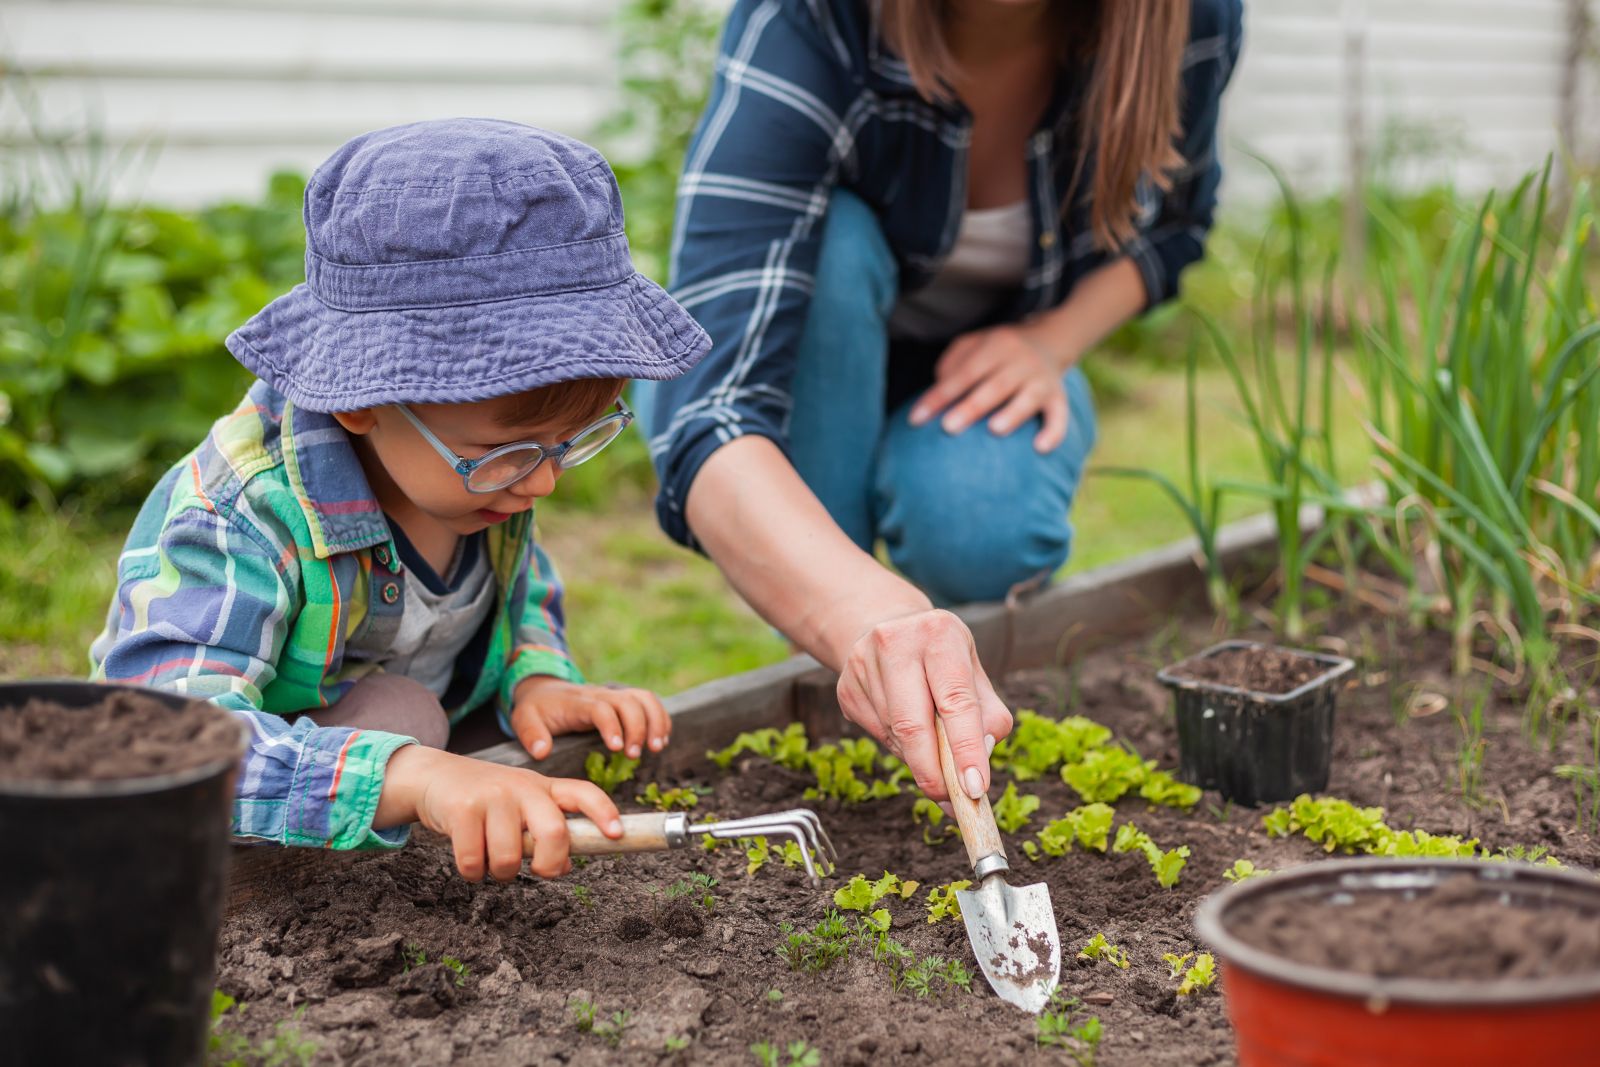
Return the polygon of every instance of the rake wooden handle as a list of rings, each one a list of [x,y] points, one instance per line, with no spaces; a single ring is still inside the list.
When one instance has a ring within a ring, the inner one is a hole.
[[[663,851],[673,847],[666,832],[668,815],[660,813],[621,815],[624,832],[620,839],[607,838],[594,822],[585,818],[569,818],[567,822],[571,854],[588,856]],[[524,856],[532,856],[534,843],[532,836],[525,831],[522,836]]]
[[[997,854],[1005,859],[1005,848],[993,815],[990,803],[986,795],[975,801],[968,797],[959,779],[958,771],[943,723],[935,713],[935,722],[941,765],[950,800],[970,862],[975,866],[985,857]]]

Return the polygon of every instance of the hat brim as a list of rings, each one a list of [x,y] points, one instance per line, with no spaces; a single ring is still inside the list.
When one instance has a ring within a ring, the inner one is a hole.
[[[461,306],[357,312],[329,307],[303,283],[272,302],[227,338],[227,348],[245,367],[298,406],[318,412],[349,411],[395,403],[459,403],[510,395],[567,381],[588,378],[674,379],[691,369],[710,348],[710,340],[698,323],[659,286],[637,273],[603,288]]]

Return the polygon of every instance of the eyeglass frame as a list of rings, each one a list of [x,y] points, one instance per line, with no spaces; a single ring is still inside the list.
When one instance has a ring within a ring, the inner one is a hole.
[[[554,445],[547,445],[533,440],[514,442],[495,447],[476,459],[468,459],[456,453],[440,439],[403,402],[394,405],[434,449],[461,477],[466,491],[476,495],[486,495],[504,490],[529,477],[548,459],[564,470],[561,461],[576,440],[611,422],[621,422],[621,428],[602,448],[609,446],[635,420],[635,414],[620,398],[615,402],[617,410],[586,426],[565,441]],[[539,456],[527,471],[505,484],[487,489],[476,489],[471,486],[470,478],[475,471],[489,462],[513,451],[535,449]]]

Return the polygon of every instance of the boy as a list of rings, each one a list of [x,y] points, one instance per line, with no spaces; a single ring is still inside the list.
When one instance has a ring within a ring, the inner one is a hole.
[[[705,334],[671,298],[632,269],[616,181],[602,157],[586,145],[533,128],[489,120],[444,120],[380,130],[349,142],[315,172],[306,190],[307,282],[267,306],[227,339],[230,351],[261,380],[195,451],[163,476],[139,515],[118,565],[118,593],[90,656],[96,679],[149,685],[216,701],[247,722],[252,741],[238,782],[233,831],[243,837],[343,849],[400,846],[414,820],[449,836],[463,877],[509,880],[521,869],[523,830],[536,840],[531,870],[548,878],[569,869],[565,812],[583,812],[614,838],[622,833],[615,805],[596,787],[443,752],[450,722],[493,699],[503,727],[542,759],[556,734],[594,726],[614,751],[660,750],[671,728],[659,701],[649,692],[586,685],[565,649],[559,584],[533,537],[532,504],[552,491],[561,470],[593,457],[632,420],[619,398],[625,378],[671,378],[688,370],[709,347]]]

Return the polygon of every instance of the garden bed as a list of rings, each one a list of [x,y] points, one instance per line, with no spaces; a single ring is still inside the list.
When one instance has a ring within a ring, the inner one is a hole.
[[[630,800],[648,781],[708,787],[694,814],[740,815],[807,804],[818,809],[840,852],[840,872],[818,892],[774,857],[751,877],[738,848],[595,860],[558,882],[468,885],[455,876],[447,846],[419,837],[402,852],[252,874],[252,892],[224,924],[217,985],[243,1004],[219,1024],[254,1044],[269,1040],[285,1022],[316,1047],[315,1062],[635,1063],[755,1063],[750,1046],[769,1041],[789,1064],[789,1044],[805,1040],[824,1064],[967,1062],[998,1055],[1006,1061],[1073,1062],[1069,1049],[1036,1045],[1036,1020],[996,1000],[976,972],[960,920],[927,923],[927,889],[970,874],[958,841],[927,845],[912,816],[912,793],[853,805],[802,799],[814,777],[745,753],[722,772],[680,745],[672,763],[641,769],[617,794]],[[1190,849],[1176,886],[1163,889],[1142,852],[1078,848],[1030,863],[1019,846],[1084,800],[1053,771],[1019,787],[1042,800],[1029,825],[1008,837],[1018,885],[1043,879],[1050,887],[1063,946],[1062,993],[1079,999],[1068,1025],[1100,1020],[1099,1064],[1220,1064],[1234,1061],[1219,986],[1176,996],[1180,982],[1162,956],[1197,953],[1192,911],[1239,859],[1272,870],[1314,861],[1327,854],[1279,815],[1289,836],[1269,836],[1262,817],[1281,805],[1249,810],[1220,805],[1211,793],[1187,812],[1127,795],[1115,802],[1115,828],[1133,821],[1163,850]],[[1573,786],[1552,773],[1557,764],[1592,764],[1586,731],[1575,727],[1553,751],[1522,736],[1526,689],[1496,681],[1482,704],[1484,751],[1474,804],[1463,801],[1460,770],[1463,730],[1452,711],[1417,693],[1457,697],[1446,636],[1409,634],[1381,616],[1335,614],[1322,629],[1323,643],[1359,662],[1339,705],[1330,796],[1383,808],[1387,828],[1476,837],[1490,850],[1548,847],[1564,864],[1595,867],[1600,841],[1576,830]],[[1092,718],[1163,769],[1178,763],[1169,694],[1155,681],[1155,670],[1209,644],[1216,634],[1198,617],[1076,657],[1069,668],[1010,671],[1002,688],[1012,707]],[[922,883],[909,900],[888,899],[892,937],[916,957],[962,960],[972,973],[970,992],[936,979],[925,998],[858,940],[843,959],[818,974],[794,969],[778,952],[786,923],[803,932],[822,920],[850,874],[886,872]],[[1126,952],[1129,967],[1075,958],[1096,933]],[[668,897],[694,873],[717,879],[709,909],[698,901],[704,890]],[[1009,778],[996,775],[995,799]]]

